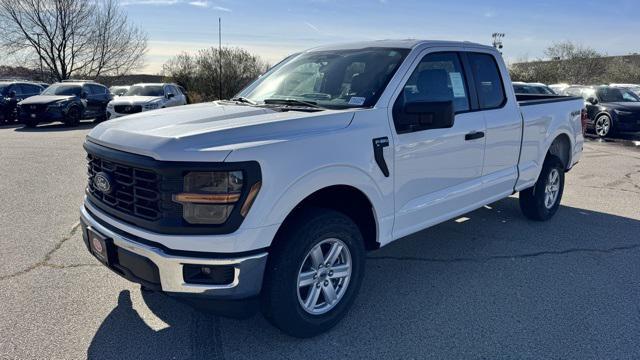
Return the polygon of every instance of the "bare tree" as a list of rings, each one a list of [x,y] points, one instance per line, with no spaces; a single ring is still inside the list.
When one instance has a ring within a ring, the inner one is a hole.
[[[147,36],[143,31],[131,24],[116,0],[0,0],[0,50],[7,56],[11,56],[28,59],[34,64],[41,62],[55,80],[63,80],[75,76],[94,78],[103,75],[123,75],[142,66],[147,47]]]
[[[221,52],[216,48],[203,49],[194,55],[183,53],[169,60],[163,67],[163,75],[169,79],[187,88],[194,102],[214,100],[218,98],[219,90],[219,79],[222,75],[222,98],[230,98],[258,76],[266,71],[269,65],[259,57],[241,48],[235,48],[223,47]],[[222,74],[220,74],[219,61],[222,61]]]

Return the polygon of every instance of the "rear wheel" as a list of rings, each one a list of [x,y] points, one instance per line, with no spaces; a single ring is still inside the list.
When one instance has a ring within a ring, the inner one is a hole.
[[[80,122],[81,118],[81,112],[79,108],[75,106],[69,109],[65,117],[65,121],[64,122],[66,126],[73,127],[78,126]]]
[[[365,254],[363,238],[356,224],[348,217],[338,212],[324,209],[308,209],[296,217],[294,221],[288,225],[274,247],[266,270],[263,294],[263,312],[268,320],[287,334],[297,337],[310,337],[326,331],[339,322],[349,309],[355,298],[359,289],[364,271]]]
[[[611,119],[609,115],[605,114],[600,114],[596,119],[594,123],[594,129],[597,136],[604,138],[611,134],[613,129],[613,124]]]
[[[545,221],[551,218],[558,210],[562,197],[564,185],[564,164],[557,156],[549,155],[545,161],[542,171],[535,185],[531,188],[521,191],[519,201],[521,209],[525,216],[531,219],[539,221]]]

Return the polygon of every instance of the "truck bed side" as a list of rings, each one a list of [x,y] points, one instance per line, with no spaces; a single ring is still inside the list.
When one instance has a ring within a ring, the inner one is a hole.
[[[581,113],[584,106],[584,99],[577,97],[550,95],[516,95],[523,120],[522,135],[522,142],[520,158],[518,166],[519,177],[515,187],[515,191],[520,191],[533,185],[536,181],[547,153],[553,144],[554,150],[565,163],[568,171],[580,158],[584,140],[582,130]]]

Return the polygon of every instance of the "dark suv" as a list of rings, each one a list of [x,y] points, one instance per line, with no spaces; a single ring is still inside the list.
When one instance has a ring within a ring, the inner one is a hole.
[[[12,123],[16,121],[16,109],[17,103],[27,98],[40,94],[45,89],[41,86],[34,83],[23,81],[0,81],[0,123]]]
[[[61,121],[68,126],[77,126],[82,119],[94,119],[98,122],[106,119],[106,107],[112,97],[108,89],[104,85],[89,81],[66,81],[49,86],[42,94],[22,101],[18,104],[18,117],[28,127],[35,127],[40,123]]]
[[[606,137],[617,132],[640,132],[640,98],[634,93],[626,89],[607,86],[573,86],[563,90],[566,95],[581,96],[585,99],[588,117],[587,128],[592,130],[600,137]]]

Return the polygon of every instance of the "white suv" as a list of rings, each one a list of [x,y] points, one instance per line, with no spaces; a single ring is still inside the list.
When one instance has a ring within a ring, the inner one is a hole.
[[[131,86],[124,95],[117,98],[110,102],[107,107],[107,117],[111,119],[135,113],[163,108],[183,105],[187,105],[186,97],[182,92],[177,85],[168,83],[142,83]]]

